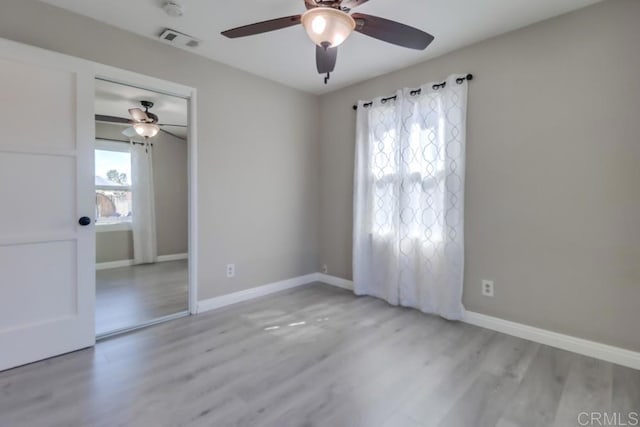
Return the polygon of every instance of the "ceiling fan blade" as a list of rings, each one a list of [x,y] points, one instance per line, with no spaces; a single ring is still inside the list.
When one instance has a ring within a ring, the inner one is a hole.
[[[112,116],[95,114],[95,121],[112,123],[125,124],[131,124],[133,123],[130,119]]]
[[[318,7],[318,6],[315,0],[304,0],[306,9],[310,9]]]
[[[356,13],[351,15],[356,22],[356,31],[371,37],[400,46],[418,50],[424,50],[434,40],[433,36],[423,31],[413,27],[393,21],[366,14]]]
[[[165,133],[175,138],[185,141],[187,141],[187,139],[183,137],[169,131],[161,128],[160,131],[161,132]]]
[[[183,125],[167,123],[155,123],[159,126],[163,126],[176,127],[186,128],[188,127],[187,125]]]
[[[135,121],[141,122],[145,122],[148,121],[149,117],[148,116],[144,111],[139,108],[133,108],[128,110],[128,111]]]
[[[133,127],[128,127],[122,131],[122,134],[129,138],[132,138],[138,136],[137,132],[135,130]]]
[[[319,74],[324,74],[329,73],[333,71],[335,67],[337,58],[337,48],[326,48],[316,45],[316,57],[317,69]]]
[[[370,0],[343,0],[340,5],[342,8],[346,8],[350,10],[363,4],[369,1]]]
[[[301,15],[295,15],[293,16],[285,17],[261,22],[239,27],[221,32],[222,35],[229,38],[235,38],[249,36],[286,28],[301,23]]]

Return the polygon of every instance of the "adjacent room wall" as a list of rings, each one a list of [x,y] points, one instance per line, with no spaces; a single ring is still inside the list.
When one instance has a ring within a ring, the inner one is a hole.
[[[134,256],[133,249],[133,243],[132,232],[128,230],[119,230],[115,231],[101,232],[96,233],[96,264],[126,260],[132,260]]]
[[[0,36],[21,42],[195,87],[198,91],[199,275],[199,299],[205,299],[313,272],[317,270],[318,179],[318,160],[317,130],[318,102],[316,97],[164,44],[129,33],[85,17],[33,0],[3,0],[0,9]],[[224,269],[227,263],[236,263],[236,278],[227,280]]]
[[[188,253],[188,151],[186,141],[161,132],[153,140],[153,167],[154,183],[158,256]]]
[[[639,30],[640,4],[637,0],[611,0],[468,47],[454,53],[323,96],[321,100],[321,264],[327,264],[330,274],[351,279],[352,199],[355,116],[352,106],[357,100],[393,93],[397,89],[442,79],[452,73],[474,73],[469,92],[466,194],[466,271],[464,301],[467,309],[539,327],[640,351],[640,243],[640,78]],[[495,298],[481,297],[481,279],[495,279]]]
[[[187,142],[161,131],[153,140],[154,147],[153,154],[153,172],[154,178],[157,244],[158,256],[167,255],[183,254],[188,252],[188,157]],[[133,259],[133,243],[131,231],[110,231],[96,233],[96,262],[99,263]],[[96,123],[96,138],[119,140],[127,139],[121,133],[124,127],[116,125],[103,123]]]

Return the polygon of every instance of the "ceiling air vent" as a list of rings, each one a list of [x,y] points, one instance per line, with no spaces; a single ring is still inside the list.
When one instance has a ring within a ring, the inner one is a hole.
[[[160,38],[164,41],[180,46],[186,46],[192,48],[198,47],[201,41],[189,35],[167,28],[160,34]]]

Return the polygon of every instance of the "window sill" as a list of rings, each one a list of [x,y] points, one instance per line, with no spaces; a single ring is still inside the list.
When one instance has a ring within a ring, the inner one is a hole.
[[[132,230],[132,226],[130,222],[122,222],[124,223],[104,224],[96,224],[95,228],[97,233],[104,232],[124,231],[128,231]]]

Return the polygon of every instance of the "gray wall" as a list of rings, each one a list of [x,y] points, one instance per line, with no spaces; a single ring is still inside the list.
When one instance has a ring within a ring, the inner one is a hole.
[[[186,142],[161,131],[153,140],[154,147],[153,154],[157,244],[158,250],[158,255],[182,254],[188,252],[188,152]],[[130,231],[96,232],[96,259],[97,263],[133,259],[133,243]],[[96,123],[96,138],[120,140],[125,139],[122,134],[123,126],[101,123]]]
[[[199,233],[200,300],[316,271],[317,260],[318,188],[318,157],[317,130],[318,101],[316,97],[152,40],[144,38],[34,0],[3,0],[0,6],[0,37],[6,38],[195,87],[198,91],[198,137]],[[224,265],[232,262],[236,264],[236,279],[226,279]]]
[[[133,249],[133,243],[132,232],[127,230],[100,232],[96,233],[96,263],[101,263],[125,260],[130,260],[134,258]]]
[[[640,256],[640,86],[640,0],[610,0],[458,51],[454,53],[321,97],[321,249],[320,264],[328,263],[329,273],[351,279],[352,198],[355,116],[351,108],[355,101],[392,93],[395,89],[438,80],[452,73],[475,73],[469,94],[466,199],[466,271],[464,301],[467,309],[555,331],[640,351]],[[495,279],[495,298],[481,297],[481,279]]]

